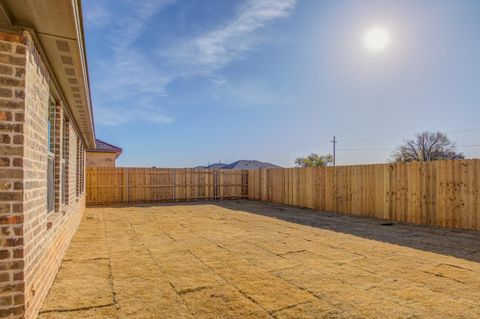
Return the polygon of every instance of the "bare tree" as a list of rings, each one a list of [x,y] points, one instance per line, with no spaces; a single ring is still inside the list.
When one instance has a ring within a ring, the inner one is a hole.
[[[450,140],[446,134],[441,132],[424,132],[416,135],[414,139],[408,139],[396,149],[393,155],[394,162],[428,161],[454,159],[463,159],[465,158],[464,154],[456,151],[456,144]]]
[[[333,162],[333,155],[329,154],[323,156],[319,156],[318,154],[313,153],[306,157],[300,157],[295,160],[295,164],[298,166],[303,167],[324,167]]]

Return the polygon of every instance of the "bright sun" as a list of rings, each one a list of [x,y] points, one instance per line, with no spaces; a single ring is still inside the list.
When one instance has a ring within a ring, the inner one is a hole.
[[[385,50],[390,44],[391,40],[390,35],[387,30],[381,27],[376,27],[369,29],[365,35],[364,39],[364,43],[367,49],[374,52],[380,52]]]

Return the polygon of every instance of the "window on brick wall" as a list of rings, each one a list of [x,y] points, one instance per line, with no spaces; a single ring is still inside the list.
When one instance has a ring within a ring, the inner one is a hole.
[[[77,198],[80,194],[80,139],[77,135],[76,152],[76,192]]]
[[[48,159],[47,174],[47,211],[50,212],[54,210],[55,206],[55,184],[54,180],[55,176],[54,169],[54,133],[55,125],[54,127],[55,109],[55,102],[51,100],[49,104],[48,117],[48,150],[47,155]]]
[[[55,102],[52,98],[49,103],[48,120],[48,151],[52,153],[53,154],[55,150],[55,108],[56,110]]]
[[[77,155],[76,162],[77,160],[76,167],[76,182],[77,196],[80,196],[84,191],[84,173],[85,175],[84,167],[85,163],[84,159],[85,153],[83,145],[81,140],[78,136],[77,139]]]
[[[61,169],[62,187],[62,204],[68,204],[68,172],[69,162],[68,164],[69,156],[69,122],[67,118],[63,118],[63,129],[62,146],[63,144],[62,151]]]
[[[48,156],[47,180],[47,211],[50,212],[54,211],[55,205],[55,196],[54,175],[54,158],[53,154],[49,153]]]
[[[81,142],[80,147],[80,193],[83,194],[84,192],[85,187],[84,182],[85,175],[84,166],[84,160],[85,154],[83,145]]]
[[[83,192],[83,170],[82,149],[82,141],[78,136],[77,139],[77,188],[77,196],[80,196]]]

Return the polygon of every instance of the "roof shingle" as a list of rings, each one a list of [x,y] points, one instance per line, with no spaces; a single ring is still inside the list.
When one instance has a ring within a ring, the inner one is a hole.
[[[105,152],[122,153],[122,148],[116,146],[108,143],[104,141],[97,139],[96,140],[96,147],[93,149],[89,149],[86,151],[93,152]]]

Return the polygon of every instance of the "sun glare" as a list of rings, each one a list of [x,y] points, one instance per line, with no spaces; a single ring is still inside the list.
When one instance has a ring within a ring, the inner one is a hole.
[[[374,52],[380,52],[385,50],[390,44],[391,40],[390,35],[386,29],[380,27],[376,27],[368,30],[364,38],[364,43],[367,49]]]

